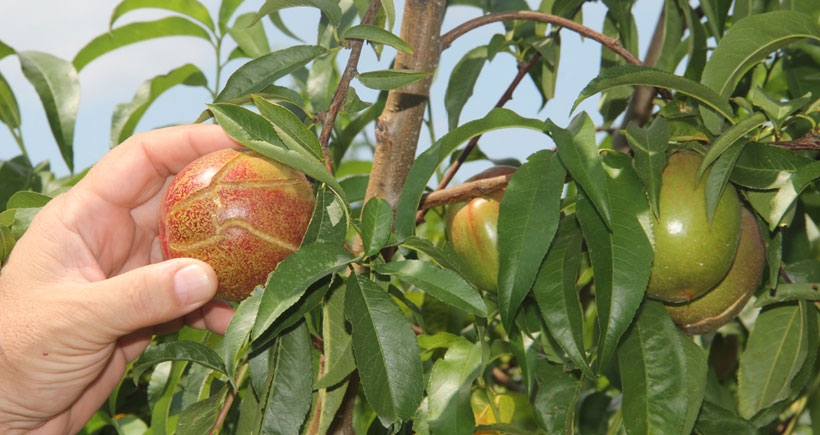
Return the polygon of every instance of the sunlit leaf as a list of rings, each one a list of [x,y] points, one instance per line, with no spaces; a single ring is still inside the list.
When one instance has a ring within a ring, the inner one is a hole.
[[[311,221],[302,243],[307,244],[322,242],[341,244],[345,242],[349,222],[349,216],[344,204],[340,197],[323,185],[319,187],[316,199],[314,210]]]
[[[433,366],[427,388],[428,398],[429,426],[435,433],[450,434],[472,434],[475,422],[470,401],[473,381],[479,375],[482,364],[482,343],[473,343],[459,336],[449,347],[443,358],[439,359]]]
[[[279,104],[275,104],[255,94],[252,98],[253,103],[259,110],[261,115],[270,121],[276,131],[277,135],[288,148],[297,151],[301,148],[307,151],[312,156],[318,159],[322,158],[322,150],[316,134],[306,127],[304,122],[291,111]]]
[[[402,70],[390,69],[392,70],[371,71],[359,74],[357,78],[362,84],[369,88],[379,90],[391,90],[400,88],[408,85],[428,77],[432,74],[431,73],[408,70]]]
[[[255,14],[251,13],[247,13],[237,17],[233,26],[228,29],[228,32],[242,51],[251,58],[258,58],[270,52],[271,50],[264,27],[261,22],[257,21],[254,22]]]
[[[332,0],[266,0],[266,2],[261,6],[256,15],[256,20],[270,14],[275,13],[283,9],[293,7],[311,7],[320,9],[324,15],[325,15],[335,27],[340,24],[342,17],[342,11],[337,2]]]
[[[548,247],[557,229],[560,216],[560,203],[566,176],[566,172],[557,153],[545,149],[529,156],[528,161],[518,168],[508,184],[499,207],[498,226],[498,242],[499,260],[498,291],[499,309],[502,321],[506,327],[510,326],[521,303],[529,292]]]
[[[10,129],[14,130],[20,128],[21,120],[20,110],[15,96],[10,86],[2,74],[0,74],[0,121],[7,125]]]
[[[317,243],[310,245],[304,246],[283,260],[269,277],[265,287],[271,291],[264,291],[252,333],[252,339],[257,339],[272,325],[275,320],[298,301],[309,287],[320,279],[336,272],[355,260],[351,253],[341,245],[326,243]]]
[[[238,68],[228,79],[223,89],[215,99],[214,103],[225,102],[260,92],[279,79],[302,67],[317,57],[327,53],[326,49],[322,47],[309,45],[297,45],[278,50],[252,60]]]
[[[17,52],[23,73],[28,80],[34,87],[44,107],[51,130],[60,150],[61,155],[69,170],[73,172],[74,164],[73,158],[74,154],[73,145],[75,125],[80,101],[80,86],[77,71],[69,62],[49,54],[35,51]]]
[[[794,11],[784,10],[748,16],[734,23],[725,34],[707,62],[703,71],[701,83],[725,98],[731,96],[741,77],[754,65],[762,61],[771,53],[797,40],[808,38],[820,40],[820,25],[817,20],[808,15]]]
[[[124,0],[118,4],[112,13],[109,24],[109,28],[113,28],[115,22],[122,16],[130,11],[146,8],[156,8],[168,10],[183,14],[195,19],[209,28],[214,31],[214,25],[209,10],[201,2],[194,0]]]
[[[644,297],[653,258],[653,250],[647,235],[651,230],[650,213],[641,182],[632,168],[629,156],[616,152],[608,152],[603,155],[607,176],[606,184],[612,203],[612,225],[608,229],[586,195],[579,195],[577,213],[589,250],[590,258],[594,273],[596,296],[595,301],[598,313],[598,325],[601,331],[598,346],[597,369],[599,373],[606,368],[617,346],[619,339],[629,326]]]
[[[345,317],[352,327],[352,342],[363,390],[368,402],[383,421],[394,422],[410,419],[416,411],[422,399],[423,391],[423,380],[421,359],[415,337],[410,324],[398,306],[387,292],[373,282],[357,275],[349,277],[345,303]]]
[[[10,228],[6,225],[0,224],[0,265],[4,264],[16,242]]]
[[[422,260],[401,260],[377,265],[375,269],[380,274],[395,275],[422,290],[429,295],[437,299],[463,311],[483,317],[487,317],[487,308],[479,293],[454,271],[447,269],[442,269]]]
[[[77,71],[81,71],[84,67],[99,57],[117,49],[135,43],[157,38],[171,36],[191,36],[211,42],[211,35],[206,29],[186,18],[177,16],[171,16],[154,21],[136,22],[127,24],[113,29],[95,38],[82,48],[75,56],[72,62]]]
[[[346,39],[360,39],[369,41],[375,43],[387,45],[392,47],[399,51],[413,55],[413,51],[412,47],[396,35],[378,26],[364,24],[360,24],[349,28],[344,32],[343,37]]]
[[[761,113],[755,113],[755,114],[741,121],[724,131],[713,143],[707,152],[697,174],[698,179],[702,176],[706,169],[730,146],[743,138],[752,131],[758,128],[766,121],[766,117]]]
[[[696,416],[703,398],[707,367],[706,354],[677,328],[660,302],[647,300],[642,307],[635,324],[625,336],[618,350],[618,356],[623,389],[623,402],[624,424],[629,433],[645,434],[664,433],[690,433],[695,423],[694,418],[687,418],[690,414]]]
[[[706,86],[672,73],[647,67],[640,67],[632,65],[623,65],[603,70],[599,76],[594,79],[583,89],[573,105],[573,111],[584,100],[598,93],[617,86],[629,85],[638,86],[652,86],[674,90],[695,99],[711,108],[728,120],[733,120],[733,111],[727,96],[723,96]]]
[[[137,90],[131,102],[117,105],[113,111],[110,141],[110,146],[116,146],[133,134],[139,121],[154,101],[166,91],[177,85],[196,86],[207,86],[207,79],[199,68],[192,64],[187,64],[171,71],[167,74],[157,76],[143,83]]]

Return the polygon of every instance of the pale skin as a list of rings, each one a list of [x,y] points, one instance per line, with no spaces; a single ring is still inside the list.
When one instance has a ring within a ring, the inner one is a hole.
[[[162,260],[157,235],[157,210],[165,186],[178,171],[197,157],[219,149],[238,146],[216,125],[195,125],[168,128],[135,135],[103,157],[78,185],[53,199],[36,216],[27,232],[16,244],[6,264],[0,270],[0,434],[31,433],[56,434],[78,432],[111,393],[123,375],[128,362],[137,359],[155,333],[166,333],[187,325],[223,334],[234,312],[228,304],[213,299],[217,285],[216,275],[210,266],[195,259]]]

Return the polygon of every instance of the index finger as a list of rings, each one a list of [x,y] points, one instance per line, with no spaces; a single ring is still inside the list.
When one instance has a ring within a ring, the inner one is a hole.
[[[199,157],[224,148],[235,148],[241,146],[228,136],[220,126],[211,124],[195,124],[163,128],[134,135],[105,155],[89,172],[81,182],[82,187],[88,189],[105,201],[119,207],[132,208],[147,201],[162,189],[168,177],[177,173],[189,163]]]

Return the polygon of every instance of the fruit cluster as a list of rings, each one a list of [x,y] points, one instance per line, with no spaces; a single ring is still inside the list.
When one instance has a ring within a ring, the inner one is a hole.
[[[648,297],[664,302],[674,322],[688,333],[697,334],[715,330],[734,318],[744,307],[760,283],[765,263],[765,247],[756,218],[742,204],[733,186],[727,185],[718,200],[713,216],[708,218],[705,188],[708,171],[698,180],[698,170],[704,158],[694,151],[681,151],[671,155],[663,172],[659,201],[660,216],[653,218],[653,236],[655,255],[646,292]],[[491,195],[450,206],[446,214],[446,235],[456,255],[463,274],[481,290],[497,292],[498,262],[497,239],[497,217],[503,190]],[[475,176],[471,180],[513,172],[515,168],[503,167],[489,170]]]

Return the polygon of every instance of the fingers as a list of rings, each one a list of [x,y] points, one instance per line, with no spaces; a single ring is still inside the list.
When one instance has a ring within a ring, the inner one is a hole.
[[[82,187],[92,192],[105,201],[119,207],[132,208],[155,196],[162,188],[167,178],[177,173],[187,164],[201,156],[220,149],[239,146],[219,126],[211,124],[195,124],[164,128],[134,135],[105,155],[80,183]]]
[[[98,338],[103,341],[111,341],[139,330],[172,321],[185,316],[204,305],[214,297],[217,285],[217,278],[212,268],[203,262],[193,259],[181,258],[138,268],[106,280],[91,284],[86,288],[93,293],[87,297],[89,304],[88,311],[96,318],[90,321],[105,335]]]

